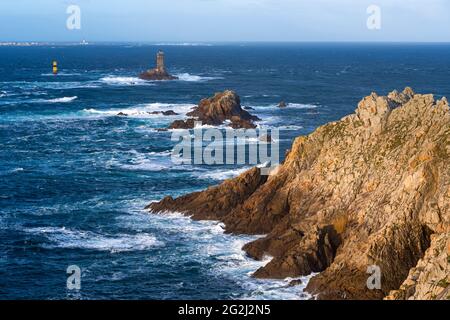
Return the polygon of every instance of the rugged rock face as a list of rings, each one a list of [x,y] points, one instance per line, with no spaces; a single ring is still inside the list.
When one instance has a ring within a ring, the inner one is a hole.
[[[213,97],[201,100],[198,106],[186,115],[192,118],[185,120],[179,120],[172,123],[169,127],[171,129],[193,129],[195,121],[200,121],[205,125],[221,125],[228,120],[231,127],[236,129],[241,128],[255,128],[256,126],[253,122],[260,120],[258,117],[254,116],[242,109],[239,96],[234,92],[228,90],[220,93],[216,93]]]
[[[139,78],[145,80],[152,81],[171,80],[175,80],[179,79],[179,78],[168,73],[166,69],[162,69],[154,68],[156,69],[152,69],[145,71],[139,75]]]
[[[389,300],[450,300],[450,238],[446,232],[435,235],[432,235],[430,248],[426,252],[425,257],[420,260],[416,266],[410,270],[407,279],[404,281],[399,290],[394,290],[384,299]]]
[[[389,295],[387,299],[449,299],[450,209],[450,111],[446,98],[436,101],[432,95],[416,94],[408,88],[401,93],[393,91],[385,98],[374,93],[359,102],[356,113],[320,127],[310,135],[297,137],[284,163],[267,177],[261,176],[260,169],[255,168],[218,186],[176,199],[168,197],[158,203],[150,204],[148,208],[154,212],[179,211],[199,219],[215,219],[225,222],[227,232],[267,235],[243,247],[252,258],[261,259],[266,255],[273,256],[271,262],[255,272],[254,276],[264,278],[281,278],[319,273],[308,283],[307,290],[320,299],[381,299]],[[381,290],[367,288],[368,266],[379,266],[381,273]]]

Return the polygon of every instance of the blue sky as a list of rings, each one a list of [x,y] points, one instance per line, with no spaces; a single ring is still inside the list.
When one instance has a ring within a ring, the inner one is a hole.
[[[78,41],[84,39],[91,41],[152,41],[197,42],[220,41],[406,41],[410,42],[443,41],[450,42],[450,0],[444,0],[37,0],[0,0],[0,41]],[[70,4],[78,5],[81,10],[81,30],[67,30],[66,25],[67,15],[66,10]],[[378,5],[381,10],[381,30],[368,30],[366,22],[369,15],[366,11],[369,5]]]

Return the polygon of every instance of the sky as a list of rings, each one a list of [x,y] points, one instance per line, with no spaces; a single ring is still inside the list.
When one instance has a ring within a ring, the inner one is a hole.
[[[439,42],[450,42],[450,0],[37,0],[0,0],[0,41],[97,41],[182,42],[289,41],[350,41]],[[80,9],[80,29],[67,28],[67,20],[74,17],[66,11],[70,5],[77,5]],[[374,11],[367,12],[368,8],[374,5],[379,8],[378,28],[368,28],[367,21],[373,18]]]

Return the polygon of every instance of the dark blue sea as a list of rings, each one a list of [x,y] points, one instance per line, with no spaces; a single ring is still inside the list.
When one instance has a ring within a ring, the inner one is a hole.
[[[214,44],[141,45],[133,44],[69,46],[0,47],[0,299],[304,299],[303,286],[287,287],[288,280],[257,280],[250,277],[251,273],[268,261],[252,261],[241,250],[242,245],[257,237],[225,235],[221,224],[214,222],[195,222],[178,214],[152,215],[142,209],[149,203],[168,195],[176,196],[217,184],[244,171],[248,166],[212,166],[176,165],[171,160],[171,132],[157,131],[174,120],[184,118],[184,114],[201,99],[226,89],[236,90],[244,106],[254,107],[253,113],[261,118],[260,127],[280,128],[281,155],[289,148],[294,137],[311,132],[317,127],[353,112],[361,98],[375,91],[381,94],[410,85],[416,92],[433,93],[438,97],[450,95],[450,44]],[[164,49],[168,70],[180,77],[178,81],[144,82],[135,77],[139,72],[153,67],[157,49]],[[82,270],[80,291],[73,291],[66,288],[67,267],[76,264]],[[164,116],[147,114],[159,110],[174,110],[180,116]],[[58,76],[51,75],[51,62],[58,60],[60,71]],[[289,103],[288,108],[280,109],[276,105],[283,100]],[[127,113],[128,117],[115,116],[120,112]]]

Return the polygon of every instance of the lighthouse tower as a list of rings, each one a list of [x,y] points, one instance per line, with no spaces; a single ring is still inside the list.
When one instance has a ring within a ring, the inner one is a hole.
[[[160,72],[164,72],[165,70],[164,59],[164,55],[163,51],[160,50],[157,54],[156,69]]]

